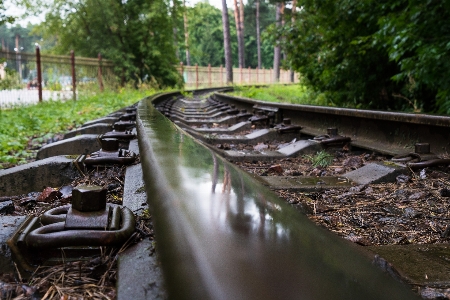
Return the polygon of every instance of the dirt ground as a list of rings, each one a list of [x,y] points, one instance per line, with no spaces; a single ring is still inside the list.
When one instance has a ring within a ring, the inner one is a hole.
[[[374,184],[355,186],[349,188],[331,189],[313,193],[284,190],[277,190],[278,195],[307,215],[311,220],[348,240],[363,245],[422,244],[444,243],[449,241],[450,233],[449,219],[450,180],[448,168],[422,169],[408,176],[404,175],[398,176],[395,183]],[[268,163],[264,162],[248,163],[236,163],[248,172],[263,176],[332,176],[336,176],[358,168],[368,163],[385,160],[389,158],[371,153],[347,153],[343,151],[336,151],[327,167],[313,166],[308,157],[288,158]]]

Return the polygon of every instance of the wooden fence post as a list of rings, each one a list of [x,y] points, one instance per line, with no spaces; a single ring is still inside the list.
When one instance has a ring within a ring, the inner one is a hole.
[[[224,66],[220,65],[220,70],[221,78],[220,76],[221,80],[221,86],[223,86],[223,67]]]
[[[198,89],[199,80],[198,71],[198,66],[197,62],[195,66],[196,76],[196,89]]]
[[[184,84],[185,83],[184,72],[184,67],[183,62],[180,62],[180,75],[182,76],[183,80]]]
[[[259,70],[260,70],[257,66],[256,71],[256,84],[259,84]]]
[[[103,80],[102,75],[102,58],[101,53],[98,53],[98,79],[100,91],[103,92],[104,90]]]
[[[74,52],[75,51],[71,50],[71,57],[72,75],[72,81],[73,97],[74,102],[76,99],[76,80],[75,63],[75,57]]]
[[[243,76],[242,67],[240,67],[240,84],[242,85]]]
[[[208,64],[208,71],[209,83],[209,87],[213,86],[212,85],[211,70],[211,64]]]
[[[36,45],[36,55],[37,73],[37,80],[38,92],[39,102],[42,102],[42,75],[41,62],[40,49],[39,45]]]

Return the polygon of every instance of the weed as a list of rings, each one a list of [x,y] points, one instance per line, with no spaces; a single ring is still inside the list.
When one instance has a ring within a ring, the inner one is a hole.
[[[328,153],[324,150],[321,151],[316,153],[316,155],[304,155],[303,158],[312,163],[312,166],[315,167],[319,166],[321,167],[325,167],[329,166],[332,162],[334,158],[333,155],[332,155]]]
[[[143,219],[149,219],[151,218],[151,214],[149,210],[150,209],[146,209],[144,210],[143,210],[140,216]]]

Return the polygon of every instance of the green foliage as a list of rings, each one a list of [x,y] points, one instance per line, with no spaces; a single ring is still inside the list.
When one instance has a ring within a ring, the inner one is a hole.
[[[249,0],[244,9],[244,15],[245,55],[245,61],[246,67],[256,68],[258,64],[257,60],[256,27],[256,6],[254,0]],[[261,39],[261,58],[262,68],[269,68],[273,67],[273,58],[274,52],[273,45],[268,37],[267,39],[266,31],[269,26],[270,25],[275,23],[275,7],[264,1],[260,1],[260,30],[262,37],[266,37]]]
[[[273,26],[268,34],[274,41],[280,37],[284,37],[282,45],[294,69],[302,74],[307,84],[317,91],[323,92],[329,100],[339,106],[394,110],[418,111],[450,113],[450,85],[447,79],[450,68],[450,28],[447,24],[450,16],[450,3],[436,0],[357,1],[343,0],[333,1],[299,0],[295,24],[287,22],[283,29],[278,32]]]
[[[278,102],[296,104],[323,105],[334,105],[327,101],[326,97],[322,94],[315,92],[309,87],[302,85],[272,85],[265,87],[235,87],[234,92],[230,93],[230,94],[243,97],[272,102]]]
[[[214,67],[225,65],[224,57],[223,34],[223,30],[221,10],[211,5],[207,2],[198,2],[192,7],[187,7],[190,55],[192,65],[197,64],[201,66],[206,66],[209,64]],[[244,8],[245,36],[245,53],[246,67],[257,67],[256,31],[255,22],[255,5],[253,0],[247,3]],[[267,2],[261,1],[260,6],[260,21],[261,33],[275,20],[275,13],[273,7]],[[231,43],[234,67],[238,66],[237,47],[237,37],[233,10],[229,9],[229,14]],[[267,39],[262,41],[262,67],[268,68],[273,65],[273,47],[270,41]],[[179,49],[179,57],[181,61],[186,62],[183,24],[181,23],[177,32],[177,38]]]
[[[0,25],[6,23],[13,23],[15,20],[15,18],[10,16],[5,15],[5,10],[4,1],[2,0],[0,0]]]
[[[208,3],[200,2],[193,7],[188,7],[187,12],[189,27],[189,39],[191,60],[191,64],[197,64],[201,66],[206,66],[210,64],[213,66],[219,66],[224,63],[223,35],[221,11]]]
[[[33,34],[34,25],[28,24],[25,28],[20,25],[16,24],[15,26],[11,26],[3,25],[0,26],[0,39],[2,39],[5,49],[11,52],[14,52],[16,35],[20,36],[19,46],[23,48],[20,52],[35,53],[35,43],[41,44],[41,36]]]
[[[347,0],[333,1],[329,0],[325,1],[302,0],[299,4],[303,9],[299,11],[294,26],[286,25],[283,33],[286,37],[284,47],[294,68],[302,74],[307,83],[317,91],[325,92],[330,101],[340,106],[349,106],[356,107],[360,104],[368,108],[387,108],[398,109],[397,103],[393,101],[392,92],[396,88],[396,84],[389,79],[399,70],[380,49],[372,46],[370,40],[361,38],[374,34],[378,28],[376,15],[377,3],[368,1],[358,2]]]
[[[310,162],[314,168],[315,167],[319,166],[322,167],[328,167],[333,161],[334,157],[330,154],[324,150],[321,151],[316,153],[316,155],[304,155],[303,158]]]
[[[447,22],[450,17],[450,3],[446,1],[430,0],[424,1],[412,0],[414,1],[398,0],[393,2],[387,2],[380,6],[383,15],[378,18],[379,29],[374,36],[374,43],[380,44],[387,52],[391,61],[397,62],[401,70],[392,78],[396,81],[405,83],[405,87],[402,92],[404,96],[408,97],[413,102],[417,99],[426,111],[432,111],[436,109],[442,113],[450,114],[450,84],[448,80],[450,73],[450,29]],[[437,99],[436,104],[432,99]]]
[[[89,94],[81,95],[77,101],[68,101],[64,102],[54,101],[47,101],[37,105],[33,106],[18,107],[7,110],[0,110],[0,168],[6,167],[10,164],[24,163],[27,158],[36,155],[32,151],[26,150],[28,144],[39,144],[43,143],[54,134],[59,133],[63,133],[73,129],[90,120],[104,116],[114,111],[132,104],[145,97],[156,92],[154,89],[138,89],[125,88],[115,92],[109,91],[97,94]]]
[[[147,1],[135,0],[125,1],[103,0],[105,1],[89,0],[76,1],[54,0],[46,6],[36,8],[47,8],[45,22],[41,23],[36,30],[43,35],[44,39],[57,38],[55,47],[51,51],[58,54],[67,54],[73,49],[78,56],[96,57],[100,52],[104,58],[112,60],[115,65],[117,75],[127,80],[157,82],[161,87],[182,85],[181,77],[174,68],[177,63],[173,41],[173,20],[170,15],[171,11],[167,2],[163,0]],[[38,0],[23,0],[32,9]]]
[[[0,90],[15,89],[21,89],[22,87],[18,74],[16,71],[9,68],[5,68],[5,71],[6,77],[1,79],[0,82]],[[1,60],[0,63],[2,63]]]

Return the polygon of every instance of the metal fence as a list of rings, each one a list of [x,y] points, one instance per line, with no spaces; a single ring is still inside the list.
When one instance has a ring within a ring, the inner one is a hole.
[[[26,53],[6,51],[0,51],[0,108],[5,108],[18,105],[31,104],[47,100],[58,100],[75,99],[80,90],[101,90],[106,85],[112,85],[117,84],[117,79],[113,71],[113,66],[112,62],[98,58],[88,58],[71,56],[49,55],[41,55],[38,48],[35,53]]]
[[[226,85],[226,69],[223,67],[215,67],[185,66],[181,63],[177,69],[183,77],[186,88],[199,88],[223,86]],[[241,85],[256,85],[280,83],[299,83],[299,76],[296,72],[292,82],[291,78],[291,72],[288,70],[280,70],[280,77],[278,82],[275,83],[273,71],[272,69],[262,69],[240,68],[233,68],[233,83]]]
[[[100,55],[96,58],[75,57],[72,51],[71,56],[51,55],[41,55],[38,47],[35,53],[29,53],[5,51],[0,51],[0,109],[20,105],[33,104],[40,101],[53,100],[62,100],[75,99],[80,90],[98,91],[103,90],[104,86],[115,86],[119,83],[119,79],[114,73],[114,64],[110,61],[101,59]],[[198,88],[222,86],[226,85],[226,70],[222,67],[214,67],[184,66],[180,64],[177,68],[183,77],[186,88]],[[233,84],[252,84],[257,85],[264,84],[300,82],[298,74],[294,74],[293,80],[291,80],[291,72],[287,70],[280,70],[280,76],[279,81],[275,83],[272,69],[233,68]]]

